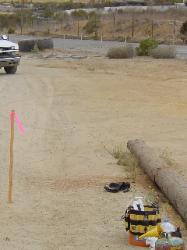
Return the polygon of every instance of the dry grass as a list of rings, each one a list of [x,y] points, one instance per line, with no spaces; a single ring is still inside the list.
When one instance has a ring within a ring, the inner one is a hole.
[[[159,204],[159,195],[155,188],[151,186],[149,186],[148,189],[148,191],[146,195],[145,196],[145,200],[146,204],[157,205]]]
[[[111,59],[119,59],[132,58],[134,55],[134,51],[132,46],[128,45],[123,47],[118,47],[109,49],[108,54],[107,52],[107,57],[109,57]]]
[[[116,160],[117,158],[117,164],[121,166],[124,166],[126,171],[129,173],[129,178],[132,178],[134,182],[136,179],[138,163],[136,159],[126,148],[123,144],[120,144],[115,146],[114,147],[112,150],[108,150],[107,148],[107,152],[111,154]]]
[[[162,59],[171,59],[176,58],[176,48],[172,46],[160,47],[160,46],[156,48],[151,51],[151,53],[150,53],[153,58]]]
[[[119,144],[121,145],[115,145],[113,149],[112,150],[108,150],[107,148],[107,152],[111,154],[114,158],[119,160],[121,158],[125,151],[125,148],[123,144]]]

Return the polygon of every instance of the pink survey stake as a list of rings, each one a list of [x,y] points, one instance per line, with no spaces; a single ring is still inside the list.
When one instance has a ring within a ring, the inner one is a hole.
[[[10,119],[11,123],[13,118],[14,119],[18,127],[20,133],[23,134],[25,133],[25,129],[22,124],[19,118],[16,113],[12,111],[10,114]]]

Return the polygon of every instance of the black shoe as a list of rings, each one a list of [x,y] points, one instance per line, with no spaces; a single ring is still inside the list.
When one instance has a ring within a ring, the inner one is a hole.
[[[107,192],[111,192],[116,193],[120,191],[127,192],[130,190],[130,183],[126,182],[121,182],[117,183],[111,183],[104,186],[104,188]]]

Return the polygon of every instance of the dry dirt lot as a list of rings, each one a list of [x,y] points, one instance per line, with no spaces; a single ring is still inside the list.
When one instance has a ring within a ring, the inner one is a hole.
[[[178,170],[187,177],[185,166],[187,162],[187,66],[186,61],[168,60],[154,60],[147,58],[128,60],[110,60],[100,57],[93,57],[80,60],[65,61],[58,59],[46,59],[24,58],[17,74],[10,76],[0,73],[0,112],[1,116],[0,129],[0,153],[0,199],[1,203],[0,224],[0,238],[1,250],[67,250],[108,249],[129,250],[135,248],[127,246],[127,235],[121,223],[120,218],[124,210],[135,195],[143,195],[146,187],[150,184],[145,175],[139,172],[136,185],[133,184],[133,191],[126,193],[110,194],[103,191],[104,183],[114,180],[126,180],[127,174],[124,167],[116,165],[115,161],[105,148],[112,149],[116,144],[125,143],[128,139],[141,138],[147,141],[150,145],[171,150],[175,159],[182,165]],[[14,204],[7,204],[7,182],[9,127],[9,111],[14,108],[19,115],[26,129],[26,133],[22,137],[16,129],[15,145],[14,180]],[[179,218],[170,210],[170,218],[178,222],[183,226]]]

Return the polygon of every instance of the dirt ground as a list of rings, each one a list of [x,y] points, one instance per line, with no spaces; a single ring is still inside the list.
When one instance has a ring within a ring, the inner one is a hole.
[[[0,72],[0,112],[1,116],[0,129],[0,153],[0,199],[1,203],[0,224],[0,238],[2,250],[52,250],[123,249],[136,249],[127,245],[127,235],[121,222],[120,217],[134,196],[144,195],[150,183],[144,174],[139,171],[136,184],[132,184],[132,192],[112,194],[104,192],[103,187],[106,182],[122,180],[127,180],[127,173],[123,166],[118,166],[112,156],[104,148],[112,149],[121,143],[125,143],[130,139],[141,138],[153,146],[171,151],[172,155],[182,166],[178,169],[186,178],[187,148],[187,95],[187,61],[171,60],[155,60],[148,58],[144,58],[129,60],[110,60],[103,57],[90,57],[80,60],[44,59],[30,58],[24,57],[17,74],[8,76]],[[16,130],[14,149],[14,204],[7,204],[7,179],[9,140],[9,113],[10,109],[15,109],[26,129],[26,133],[22,135]],[[184,227],[180,219],[170,208],[169,217]]]

